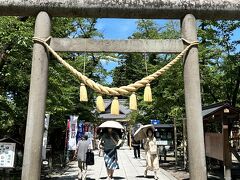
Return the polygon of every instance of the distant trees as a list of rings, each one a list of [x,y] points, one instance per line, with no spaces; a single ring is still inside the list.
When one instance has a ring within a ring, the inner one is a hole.
[[[199,52],[202,99],[203,105],[207,105],[218,102],[227,100],[234,106],[239,106],[240,69],[239,52],[239,41],[238,41],[235,33],[239,28],[239,21],[219,21],[215,22],[211,21],[198,21],[198,34],[200,43],[199,48]],[[183,66],[181,62],[172,67],[171,69],[156,80],[151,83],[154,100],[152,104],[147,104],[142,101],[143,90],[138,91],[139,109],[134,115],[135,120],[142,122],[149,122],[149,119],[160,119],[164,122],[169,122],[169,119],[176,118],[181,119],[184,115],[185,111],[184,98],[183,73]],[[123,54],[119,56],[121,59],[120,66],[115,69],[113,73],[113,86],[129,84],[146,76],[145,61],[147,64],[148,74],[152,73],[164,66],[168,62],[174,58],[174,55],[149,53],[150,54],[132,53],[130,54]],[[151,20],[139,20],[137,23],[137,29],[130,38],[143,39],[159,39],[180,38],[180,24],[176,21],[170,21],[164,26],[160,26]],[[181,122],[176,123],[181,124]]]
[[[34,23],[34,18],[25,18],[24,21],[20,18],[14,17],[1,17],[0,20],[0,135],[11,134],[11,136],[21,137],[22,142],[24,139],[25,126],[27,115],[28,98],[31,70],[32,50],[33,42],[32,42]],[[66,115],[75,114],[80,115],[82,119],[93,121],[95,117],[91,112],[94,104],[93,98],[89,103],[79,103],[79,86],[80,82],[74,77],[60,64],[53,58],[51,56],[49,63],[49,78],[48,87],[47,106],[46,111],[51,114],[51,127],[59,127],[65,130],[66,124]],[[102,37],[95,27],[98,19],[66,18],[53,18],[51,35],[55,37],[81,37],[85,38],[96,37]],[[102,56],[96,56],[93,54],[77,53],[61,53],[62,57],[79,70],[82,71],[83,67],[83,61],[86,60],[86,75],[95,80],[102,83],[106,74],[99,60]],[[93,92],[89,91],[89,97],[93,96]]]
[[[239,43],[237,30],[239,32],[240,25],[240,21],[202,21],[199,25],[200,53],[201,75],[202,85],[203,103],[206,104],[228,100],[234,107],[240,104],[239,102],[240,78]]]

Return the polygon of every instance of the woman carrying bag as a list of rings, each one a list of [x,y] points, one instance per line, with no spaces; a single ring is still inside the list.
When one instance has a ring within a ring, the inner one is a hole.
[[[89,147],[89,142],[87,141],[88,137],[87,135],[84,135],[79,141],[77,145],[77,149],[76,149],[74,157],[76,157],[77,155],[78,163],[79,171],[78,175],[78,179],[80,179],[85,180],[86,178],[87,170],[87,166],[88,164],[86,163],[87,159],[87,152],[89,151],[90,145]]]
[[[119,149],[121,145],[122,141],[119,137],[117,133],[114,132],[112,128],[107,128],[107,131],[103,134],[101,139],[101,143],[100,147],[103,149],[104,153],[104,158],[105,164],[107,171],[108,178],[109,180],[113,178],[113,176],[114,170],[119,169],[119,167],[117,155],[117,149]]]

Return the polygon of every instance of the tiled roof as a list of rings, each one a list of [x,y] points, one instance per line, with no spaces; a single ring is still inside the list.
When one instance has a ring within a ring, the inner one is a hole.
[[[126,99],[119,99],[119,108],[120,114],[118,115],[112,115],[110,111],[111,107],[112,100],[110,99],[104,99],[105,107],[105,112],[99,114],[99,118],[103,120],[126,119],[128,115],[131,111],[128,106],[128,100]]]
[[[212,115],[216,112],[225,108],[227,108],[235,112],[240,113],[240,110],[239,109],[232,106],[227,102],[224,102],[220,103],[214,104],[207,106],[203,107],[202,113],[202,117],[205,118],[208,116]]]
[[[123,119],[127,118],[127,115],[123,114],[115,115],[110,114],[112,113],[108,113],[106,114],[100,114],[99,117],[101,119],[108,120],[112,119],[110,120],[117,119]]]

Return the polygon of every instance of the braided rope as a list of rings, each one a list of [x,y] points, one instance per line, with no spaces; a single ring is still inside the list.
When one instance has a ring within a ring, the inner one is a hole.
[[[130,84],[126,86],[116,87],[111,88],[106,86],[101,85],[95,82],[84,75],[73,67],[59,56],[50,46],[47,42],[51,37],[46,38],[48,39],[42,39],[37,37],[33,37],[33,40],[37,42],[42,43],[53,55],[59,62],[75,76],[81,81],[92,89],[101,94],[114,95],[114,96],[125,95],[129,94],[138,90],[139,88],[144,87],[152,81],[154,80],[165,72],[172,66],[178,62],[178,60],[182,58],[185,53],[193,46],[198,45],[197,41],[192,42],[186,41],[188,40],[182,39],[182,40],[189,44],[188,46],[170,62],[163,67],[152,74],[149,75],[134,83]]]

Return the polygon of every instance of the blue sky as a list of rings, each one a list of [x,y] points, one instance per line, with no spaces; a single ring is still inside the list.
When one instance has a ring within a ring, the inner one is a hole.
[[[129,35],[130,37],[134,31],[136,31],[137,26],[136,21],[137,23],[137,19],[124,19],[110,18],[106,19],[98,19],[97,24],[97,26],[96,26],[99,31],[103,33],[104,37],[104,39],[117,39],[115,40],[124,39],[128,39]],[[169,20],[154,20],[160,25],[164,25]]]
[[[136,20],[134,19],[98,19],[97,24],[96,26],[99,31],[103,33],[104,37],[104,39],[128,39],[128,38],[136,29]]]

